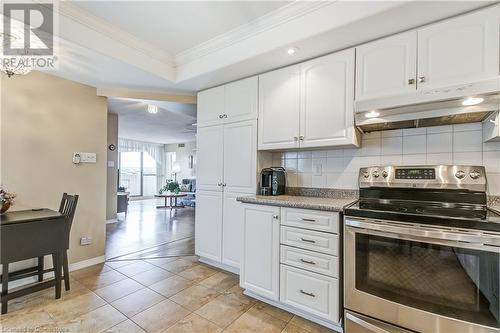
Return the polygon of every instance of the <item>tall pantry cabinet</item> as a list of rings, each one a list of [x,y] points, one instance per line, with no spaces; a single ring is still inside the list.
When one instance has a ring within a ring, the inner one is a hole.
[[[235,199],[239,196],[255,194],[257,185],[257,101],[258,81],[257,77],[252,77],[203,91],[198,94],[197,168],[197,186],[195,224],[195,251],[202,261],[234,271],[239,271],[241,258],[241,246],[243,239],[243,224],[244,214],[242,205]]]

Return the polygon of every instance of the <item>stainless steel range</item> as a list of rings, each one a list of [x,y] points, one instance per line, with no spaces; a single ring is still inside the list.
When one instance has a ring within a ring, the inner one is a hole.
[[[476,166],[440,166],[397,167],[379,167],[361,168],[359,177],[360,200],[345,210],[344,242],[345,310],[345,328],[347,333],[372,332],[381,333],[385,332],[480,333],[498,333],[500,328],[500,216],[487,208],[486,190],[487,186],[484,167]]]

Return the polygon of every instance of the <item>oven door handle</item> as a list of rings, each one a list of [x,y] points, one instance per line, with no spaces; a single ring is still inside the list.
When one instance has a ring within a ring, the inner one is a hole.
[[[364,328],[370,332],[377,333],[404,333],[402,332],[410,333],[410,331],[399,329],[395,327],[391,327],[385,324],[383,328],[378,325],[374,321],[364,316],[357,316],[350,312],[346,312],[345,314],[347,322],[348,320]]]
[[[447,227],[439,228],[385,221],[367,221],[359,219],[346,219],[345,222],[347,228],[359,233],[371,234],[384,237],[428,243],[454,247],[474,249],[500,253],[500,235],[475,231],[454,230]]]

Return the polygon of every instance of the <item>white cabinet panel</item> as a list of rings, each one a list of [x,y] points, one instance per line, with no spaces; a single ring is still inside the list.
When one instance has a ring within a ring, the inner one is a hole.
[[[259,76],[259,141],[258,145],[259,149],[272,149],[295,148],[299,147],[298,139],[299,135],[300,84],[300,67],[296,65],[270,72]]]
[[[276,207],[257,205],[245,205],[244,212],[245,216],[244,225],[243,258],[240,279],[240,283],[242,287],[267,298],[278,301],[279,297],[279,218],[280,207]]]
[[[225,114],[228,116],[224,118],[224,123],[241,121],[246,120],[257,119],[257,110],[258,78],[257,76],[233,82],[225,85]]]
[[[483,10],[447,20],[443,22],[427,26],[418,30],[418,89],[431,89],[445,87],[451,85],[468,83],[484,79],[489,79],[499,75],[499,6]]]
[[[198,128],[197,135],[197,188],[201,190],[208,190],[221,191],[223,187],[218,184],[222,184],[223,178],[223,125],[215,126]]]
[[[243,250],[243,234],[244,212],[244,205],[236,200],[237,197],[246,194],[224,192],[222,238],[222,263],[239,269]]]
[[[225,191],[255,194],[257,183],[257,159],[257,121],[255,120],[241,122],[224,125],[224,187]]]
[[[225,107],[225,86],[218,87],[199,92],[197,100],[197,121],[198,127],[214,125],[221,124],[223,120],[220,116],[224,115]]]
[[[354,128],[354,62],[355,58],[354,49],[349,49],[303,63],[301,67],[301,80],[302,84],[301,95],[300,126],[300,147],[314,147],[353,144]]]
[[[195,251],[198,256],[221,262],[222,244],[222,192],[206,191],[198,190],[196,196],[195,225]]]
[[[287,304],[331,321],[338,322],[340,310],[339,305],[340,294],[339,291],[339,284],[337,279],[309,272],[281,264],[280,297],[280,301]]]
[[[410,31],[375,41],[356,47],[356,100],[382,97],[415,91],[417,86],[416,81],[417,49],[417,31]]]

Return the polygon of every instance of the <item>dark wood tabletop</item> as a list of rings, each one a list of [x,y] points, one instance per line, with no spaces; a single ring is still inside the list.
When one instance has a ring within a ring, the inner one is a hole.
[[[36,209],[13,211],[7,212],[0,216],[0,225],[8,225],[36,221],[40,221],[60,218],[63,215],[57,211],[45,208],[41,209]]]

